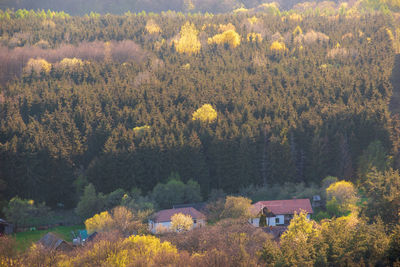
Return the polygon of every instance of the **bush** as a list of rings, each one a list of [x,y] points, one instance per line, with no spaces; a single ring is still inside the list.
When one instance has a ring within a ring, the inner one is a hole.
[[[176,213],[178,214],[174,214],[171,218],[171,230],[177,232],[187,231],[191,229],[193,226],[193,220],[191,216],[189,215],[185,215],[181,213]]]
[[[0,266],[13,266],[13,262],[14,263],[17,256],[16,245],[17,247],[16,241],[13,237],[7,236],[0,236]]]
[[[328,212],[323,211],[319,211],[315,216],[313,216],[315,221],[319,222],[324,219],[327,219],[331,217]]]
[[[22,199],[18,197],[14,197],[9,201],[8,205],[4,210],[7,219],[15,224],[15,227],[23,227],[36,225],[34,221],[49,215],[50,209],[46,207],[45,203],[36,203],[32,200]]]
[[[136,216],[127,208],[122,206],[115,207],[111,212],[105,211],[95,215],[93,217],[86,220],[85,223],[86,228],[89,233],[98,232],[102,232],[117,231],[125,236],[140,233],[147,232],[146,226],[142,223],[143,219],[142,215]]]
[[[222,212],[221,217],[223,218],[242,219],[240,218],[246,219],[251,217],[251,200],[247,198],[241,197],[228,196],[226,199],[224,206],[224,210]]]
[[[181,181],[179,175],[173,172],[170,176],[169,180],[166,184],[158,183],[154,188],[152,192],[152,196],[156,203],[158,204],[160,208],[172,208],[173,205],[177,204],[198,202],[202,200],[199,184],[193,180],[189,180],[186,184]]]
[[[101,193],[97,194],[93,184],[90,184],[85,187],[83,195],[80,200],[75,210],[75,211],[81,218],[85,219],[90,217],[97,213],[101,212],[105,207],[105,197]]]

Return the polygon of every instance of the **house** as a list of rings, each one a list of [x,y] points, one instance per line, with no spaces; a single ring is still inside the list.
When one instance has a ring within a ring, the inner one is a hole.
[[[41,238],[38,242],[39,244],[43,245],[46,249],[53,250],[69,251],[73,249],[72,248],[71,244],[60,238],[55,234],[51,232],[49,232]]]
[[[12,234],[13,232],[13,225],[9,223],[2,219],[0,219],[0,235],[7,234]]]
[[[250,219],[250,223],[258,227],[260,223],[260,218],[263,213],[266,218],[266,226],[280,226],[289,225],[292,218],[295,213],[299,213],[304,210],[307,214],[307,218],[310,218],[310,214],[312,214],[313,210],[309,199],[291,199],[289,200],[282,200],[264,201],[260,201],[252,205],[252,209],[254,214],[255,214],[254,218]]]
[[[193,220],[193,228],[200,227],[206,224],[206,216],[202,213],[192,207],[184,207],[182,208],[177,208],[162,210],[157,212],[149,222],[149,228],[152,233],[154,233],[158,232],[161,228],[165,229],[169,229],[171,225],[171,219],[173,215],[180,213],[191,216]]]
[[[206,207],[206,203],[204,202],[201,202],[197,203],[181,204],[173,205],[173,209],[182,208],[192,207],[193,208],[197,210],[198,211],[202,212],[204,211]]]

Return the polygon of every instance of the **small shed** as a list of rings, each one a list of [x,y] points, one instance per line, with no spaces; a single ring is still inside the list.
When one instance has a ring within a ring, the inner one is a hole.
[[[72,246],[67,242],[59,237],[55,234],[51,232],[49,232],[41,238],[38,242],[38,243],[42,245],[46,248],[50,250],[58,250],[67,251],[72,250]]]
[[[0,235],[7,234],[12,234],[13,232],[13,225],[10,223],[9,223],[2,219],[0,219]]]
[[[312,207],[320,207],[321,205],[321,199],[320,195],[315,195],[313,196]]]

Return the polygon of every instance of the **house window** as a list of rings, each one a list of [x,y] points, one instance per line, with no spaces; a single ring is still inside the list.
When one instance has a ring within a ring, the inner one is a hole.
[[[277,218],[276,216],[275,221],[276,224],[280,224],[280,221],[278,217]]]
[[[193,219],[193,223],[196,224],[197,220],[195,219]]]

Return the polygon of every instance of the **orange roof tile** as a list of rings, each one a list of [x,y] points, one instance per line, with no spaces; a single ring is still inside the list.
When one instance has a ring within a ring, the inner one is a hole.
[[[260,201],[252,205],[254,211],[258,213],[263,207],[267,207],[270,211],[276,215],[292,214],[296,213],[300,213],[301,209],[307,212],[308,213],[313,213],[312,207],[309,199],[291,199],[289,200],[282,200],[264,201]]]

